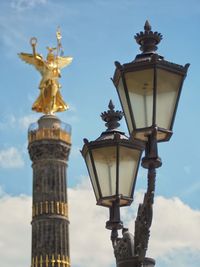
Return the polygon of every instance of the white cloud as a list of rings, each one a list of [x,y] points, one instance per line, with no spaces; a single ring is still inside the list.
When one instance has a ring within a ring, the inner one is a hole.
[[[150,251],[153,256],[157,257],[161,257],[165,255],[169,254],[176,250],[182,250],[189,249],[194,251],[197,250],[200,254],[200,245],[199,247],[200,233],[199,229],[200,221],[200,210],[194,210],[187,205],[183,203],[180,199],[176,198],[167,199],[161,196],[155,198],[154,213],[154,219],[151,233],[152,237],[150,244]]]
[[[177,198],[166,199],[160,196],[155,198],[154,213],[154,219],[151,233],[150,244],[148,255],[158,260],[162,259],[163,267],[172,265],[175,261],[177,267],[185,266],[184,261],[190,263],[194,267],[198,267],[199,262],[195,263],[199,257],[200,249],[199,245],[200,235],[199,229],[200,221],[200,211],[196,211],[192,209]],[[86,182],[74,188],[69,188],[70,226],[70,247],[72,266],[92,267],[109,266],[115,264],[115,261],[110,240],[110,231],[105,229],[105,223],[108,219],[108,209],[96,206],[94,196],[90,186]],[[22,196],[14,197],[3,194],[0,200],[0,255],[2,266],[7,267],[12,267],[13,265],[23,267],[30,265],[30,257],[31,239],[30,241],[31,229],[29,223],[31,216],[31,198],[27,196]],[[126,218],[126,222],[125,226],[129,226],[130,231],[133,232],[134,224],[135,208],[128,209],[124,208],[122,212],[122,219]],[[142,198],[142,193],[137,193],[135,204]]]
[[[4,195],[0,200],[0,226],[0,248],[1,266],[4,267],[12,267],[10,266],[21,267],[30,266],[31,232],[30,222],[31,218],[31,198],[27,196],[22,196],[12,197],[8,195]]]
[[[96,206],[94,197],[93,193],[89,187],[85,184],[73,189],[69,189],[70,219],[70,237],[71,243],[70,245],[71,249],[70,253],[71,253],[72,266],[92,267],[94,266],[98,267],[103,266],[110,266],[114,261],[111,243],[110,242],[110,231],[105,230],[105,222],[108,218],[108,209],[101,207]]]
[[[11,7],[19,11],[22,11],[28,9],[34,8],[35,6],[47,3],[47,0],[13,0],[11,3]]]
[[[22,154],[17,148],[13,147],[8,147],[10,148],[0,150],[0,167],[5,168],[20,168],[24,166],[24,162],[22,156]]]

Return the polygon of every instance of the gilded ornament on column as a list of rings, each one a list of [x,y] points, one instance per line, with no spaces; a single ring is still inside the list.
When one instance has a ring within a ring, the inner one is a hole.
[[[64,111],[68,109],[68,105],[64,101],[60,93],[61,85],[59,82],[59,78],[61,77],[61,69],[67,66],[71,63],[73,58],[69,56],[63,56],[63,51],[61,41],[62,35],[59,28],[56,33],[57,41],[57,47],[47,47],[48,53],[45,60],[41,55],[36,52],[37,39],[34,37],[31,38],[30,43],[32,47],[33,52],[32,54],[24,53],[18,53],[19,57],[24,61],[34,66],[40,73],[42,77],[39,86],[40,93],[38,97],[34,103],[33,102],[32,110],[46,114],[52,114],[56,112],[60,112]]]

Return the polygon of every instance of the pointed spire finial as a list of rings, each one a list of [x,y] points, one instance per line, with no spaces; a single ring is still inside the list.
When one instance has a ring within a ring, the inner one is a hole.
[[[101,118],[106,122],[105,126],[108,128],[107,131],[112,131],[118,128],[120,125],[119,121],[121,120],[123,116],[123,112],[121,111],[115,111],[114,109],[115,107],[112,101],[113,100],[110,100],[108,106],[109,110],[102,113],[101,114]]]
[[[147,19],[144,26],[144,30],[147,31],[151,31],[151,26],[148,20]]]
[[[114,110],[115,107],[111,99],[109,102],[108,108],[111,110]]]

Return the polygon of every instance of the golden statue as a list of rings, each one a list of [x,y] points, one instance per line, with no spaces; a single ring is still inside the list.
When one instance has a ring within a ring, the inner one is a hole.
[[[69,107],[64,101],[60,93],[61,86],[58,80],[61,76],[60,70],[68,65],[72,62],[73,57],[66,57],[62,56],[63,52],[61,42],[62,37],[59,28],[56,33],[57,39],[57,47],[53,48],[47,47],[48,51],[47,55],[46,60],[40,54],[36,53],[37,40],[35,37],[31,38],[30,43],[33,50],[33,54],[24,53],[20,53],[19,56],[21,59],[27,63],[34,65],[37,70],[39,71],[42,76],[42,78],[39,85],[40,93],[39,97],[37,98],[32,107],[33,110],[47,114],[52,114],[55,112],[65,111]]]

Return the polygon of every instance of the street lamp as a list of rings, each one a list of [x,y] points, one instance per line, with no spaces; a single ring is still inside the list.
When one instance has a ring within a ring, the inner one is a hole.
[[[122,113],[113,109],[112,102],[109,106],[110,110],[108,112],[102,113],[102,117],[107,123],[108,130],[103,133],[96,141],[88,142],[85,138],[85,142],[82,153],[86,163],[97,200],[97,205],[109,207],[110,211],[110,219],[106,224],[106,228],[111,229],[111,238],[116,259],[117,267],[152,267],[156,264],[154,260],[146,257],[153,214],[153,206],[155,186],[156,171],[162,164],[161,160],[158,154],[157,143],[167,141],[171,138],[173,125],[184,79],[186,75],[189,64],[182,66],[167,61],[161,56],[156,53],[157,45],[163,37],[160,33],[151,31],[151,27],[148,21],[146,21],[143,32],[138,33],[135,37],[136,41],[140,46],[142,53],[136,56],[135,60],[130,63],[121,65],[119,62],[115,62],[116,69],[112,80],[117,90],[129,131],[130,135],[129,139],[122,133],[115,129],[119,126],[117,121],[122,118]],[[134,190],[139,162],[143,148],[145,151],[145,155],[142,159],[142,167],[148,169],[147,180],[147,189],[143,199],[143,203],[139,205],[137,215],[135,222],[135,232],[133,236],[123,225],[120,219],[120,207],[130,205],[133,199]],[[118,230],[122,228],[122,237],[118,238]]]
[[[106,224],[107,229],[121,229],[123,225],[120,219],[119,207],[131,205],[133,198],[134,190],[138,168],[142,152],[144,149],[144,144],[138,141],[130,141],[124,133],[118,130],[119,122],[123,117],[123,113],[119,111],[115,111],[112,101],[110,101],[108,111],[101,114],[102,119],[106,122],[107,130],[101,134],[102,135],[95,140],[90,142],[86,139],[84,139],[84,146],[82,150],[82,154],[85,160],[93,187],[98,205],[104,206],[110,208],[110,219]]]

